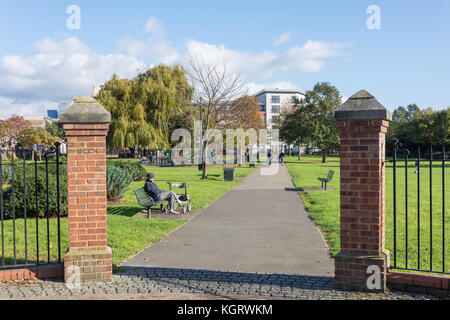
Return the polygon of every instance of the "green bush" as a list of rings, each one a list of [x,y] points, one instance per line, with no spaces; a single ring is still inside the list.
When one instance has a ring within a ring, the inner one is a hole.
[[[0,182],[2,184],[9,184],[12,176],[12,172],[11,167],[10,165],[2,165],[2,179]]]
[[[120,199],[124,194],[127,190],[132,181],[131,176],[124,170],[117,166],[107,166],[107,199],[110,201],[116,201]]]
[[[46,217],[47,208],[46,170],[44,164],[38,164],[37,169],[37,177],[35,174],[35,165],[27,164],[25,171],[25,184],[24,181],[24,170],[22,166],[16,166],[14,173],[14,189],[11,185],[6,188],[4,194],[4,214],[5,218],[12,218],[12,196],[14,190],[14,199],[15,217],[24,217],[24,206],[26,210],[27,217],[35,217],[36,213],[36,176],[37,178],[37,189],[38,213],[39,217]],[[50,217],[57,216],[58,209],[57,192],[56,165],[53,163],[49,163],[48,172],[48,213]],[[68,201],[67,172],[66,165],[60,165],[59,183],[60,199],[59,204],[61,216],[67,216],[68,208]],[[26,201],[24,204],[24,197]]]
[[[143,166],[138,162],[118,161],[114,163],[114,165],[119,167],[129,174],[131,177],[133,181],[144,181],[146,178],[147,172]]]

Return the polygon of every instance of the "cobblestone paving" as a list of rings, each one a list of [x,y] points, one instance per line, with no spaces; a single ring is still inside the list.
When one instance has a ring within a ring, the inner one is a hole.
[[[0,299],[45,297],[105,294],[126,294],[133,293],[137,294],[148,293],[152,294],[159,293],[185,293],[214,295],[220,298],[242,295],[266,297],[316,299],[391,299],[402,300],[419,299],[436,299],[436,297],[423,294],[416,294],[393,291],[384,294],[366,293],[334,290],[332,277],[321,277],[275,274],[265,274],[182,269],[144,268],[128,268],[123,272],[114,274],[112,283],[100,283],[82,284],[78,290],[69,290],[62,281],[38,281],[26,284],[4,283],[0,284]]]

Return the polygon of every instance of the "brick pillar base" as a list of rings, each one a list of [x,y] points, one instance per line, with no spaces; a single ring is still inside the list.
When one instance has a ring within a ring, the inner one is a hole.
[[[376,291],[380,291],[384,292],[387,288],[386,285],[387,269],[389,265],[389,252],[387,251],[383,254],[378,256],[357,254],[341,252],[335,256],[335,287],[341,289],[355,289],[361,291],[367,291],[371,292]],[[375,273],[367,269],[371,266],[377,266],[380,271],[380,285],[379,289],[370,289],[370,284],[367,282],[373,283],[369,277]]]
[[[72,251],[68,250],[64,258],[64,277],[66,282],[79,271],[81,282],[93,281],[97,282],[109,282],[112,278],[112,255],[111,248],[107,247],[106,250],[78,251]]]

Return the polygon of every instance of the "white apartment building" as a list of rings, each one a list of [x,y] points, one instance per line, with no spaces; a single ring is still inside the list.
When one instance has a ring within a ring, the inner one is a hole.
[[[260,115],[268,130],[270,132],[281,113],[284,108],[291,106],[296,103],[304,99],[305,93],[298,90],[293,90],[281,89],[275,88],[277,89],[265,89],[253,95],[253,96],[257,98],[258,100],[260,111]],[[270,133],[268,135],[267,146],[263,147],[263,149],[268,149],[272,148],[271,137]],[[282,149],[282,147],[280,144],[279,148]],[[281,144],[284,144],[282,141]]]
[[[268,130],[271,130],[278,117],[280,117],[280,113],[283,108],[289,106],[289,105],[301,100],[305,97],[304,93],[298,90],[290,90],[280,89],[265,89],[252,96],[259,98],[258,99],[260,110],[260,114],[263,121],[266,125]]]

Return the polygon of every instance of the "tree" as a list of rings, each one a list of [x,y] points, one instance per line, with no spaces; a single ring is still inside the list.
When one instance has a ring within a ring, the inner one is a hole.
[[[52,122],[48,122],[47,124],[46,122],[46,129],[50,134],[50,135],[54,137],[58,137],[62,139],[63,141],[65,138],[65,133],[63,128],[62,127],[62,123],[61,125],[58,121],[57,123]]]
[[[99,102],[111,113],[111,121],[109,134],[107,138],[108,145],[112,147],[134,149],[135,145],[155,149],[164,149],[170,147],[170,122],[187,109],[190,104],[192,89],[189,84],[183,68],[179,66],[170,67],[165,65],[159,65],[140,74],[132,80],[120,79],[115,75],[106,84],[96,97]]]
[[[406,148],[413,148],[414,143],[411,136],[416,134],[416,130],[413,126],[412,120],[420,115],[421,111],[419,107],[415,104],[409,104],[406,108],[402,106],[398,107],[392,114],[392,120],[390,124],[389,129],[387,133],[386,138],[389,150],[393,147],[392,142],[392,138],[397,138],[402,141],[402,145]]]
[[[259,113],[259,109],[258,98],[246,95],[233,101],[227,110],[223,113],[223,122],[222,127],[227,128],[235,128],[233,129],[241,128],[245,130],[252,128],[257,129],[263,128],[264,124]]]
[[[193,105],[199,107],[199,114],[202,127],[201,131],[203,139],[202,144],[202,152],[201,152],[203,172],[202,179],[207,179],[206,153],[205,151],[209,137],[205,136],[208,128],[216,128],[222,119],[223,114],[227,111],[231,102],[244,95],[244,91],[245,83],[241,77],[239,72],[229,72],[225,63],[221,64],[208,62],[201,57],[190,57],[190,67],[188,73],[191,84],[194,89],[193,98]]]
[[[45,127],[29,127],[23,131],[18,140],[18,142],[24,147],[28,147],[35,144],[43,144],[48,146],[52,146],[56,142],[61,140],[61,138],[53,136]],[[39,152],[39,156],[41,160],[41,152]],[[34,159],[34,152],[33,157]]]
[[[326,162],[325,150],[339,147],[339,142],[334,115],[334,110],[341,105],[341,97],[339,91],[333,86],[326,82],[316,84],[312,90],[307,91],[303,100],[299,101],[297,109],[290,115],[288,115],[281,125],[280,134],[284,140],[289,141],[303,142],[321,149],[322,153],[322,163]]]
[[[410,128],[415,128],[414,132],[411,132],[414,143],[418,145],[435,146],[444,146],[450,142],[450,133],[449,112],[450,108],[446,110],[435,111],[431,108],[427,108],[414,117],[411,121]]]
[[[310,114],[310,135],[312,144],[321,149],[322,155],[322,162],[326,163],[325,151],[328,149],[338,148],[339,144],[338,134],[334,117],[334,112],[341,104],[341,97],[339,92],[336,87],[332,86],[327,82],[322,82],[315,85],[312,91],[307,91],[304,103],[305,107]]]
[[[32,126],[31,122],[23,119],[24,118],[20,116],[15,115],[4,121],[0,126],[1,134],[2,132],[0,144],[4,146],[10,146],[17,143],[20,139],[24,131]]]
[[[393,113],[393,118],[387,136],[388,146],[388,150],[393,150],[392,139],[397,138],[401,142],[403,147],[411,151],[416,150],[418,146],[445,146],[450,142],[449,121],[450,107],[445,110],[436,111],[431,108],[422,110],[415,104],[411,104],[406,108],[399,106]]]
[[[6,146],[10,147],[18,143],[24,131],[32,126],[31,122],[23,119],[24,118],[16,115],[14,115],[1,123],[0,128],[0,146]],[[14,152],[11,152],[11,157],[14,157]]]
[[[290,101],[285,101],[281,108],[280,116],[275,123],[275,127],[280,130],[280,137],[288,146],[288,153],[290,157],[291,151],[290,145],[294,144],[298,139],[295,133],[295,125],[291,122],[292,118],[291,115],[296,111],[300,101],[295,97],[294,102]],[[300,154],[300,145],[297,147],[299,148],[298,159],[300,160],[301,155]]]
[[[281,114],[280,122],[278,126],[279,128],[280,138],[288,144],[298,145],[299,150],[298,157],[299,161],[301,157],[300,153],[300,149],[301,145],[311,144],[312,140],[309,130],[309,124],[311,120],[311,115],[306,108],[299,106],[292,112],[286,111]]]

